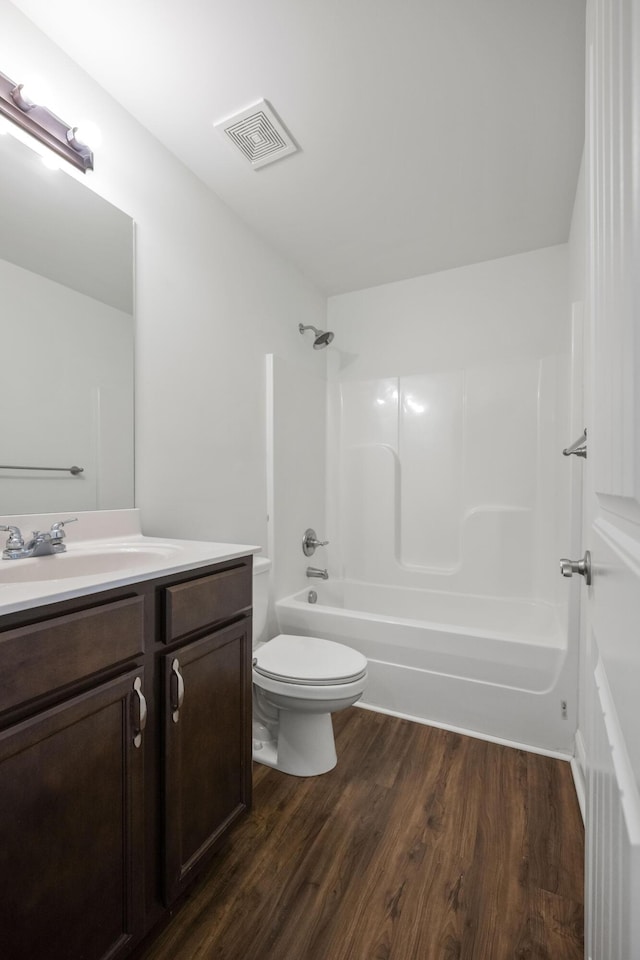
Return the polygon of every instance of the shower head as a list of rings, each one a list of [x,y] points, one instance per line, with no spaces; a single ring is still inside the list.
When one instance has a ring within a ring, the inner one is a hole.
[[[323,331],[311,325],[304,325],[299,322],[299,332],[302,334],[309,329],[313,330],[315,337],[313,345],[313,349],[321,349],[329,345],[332,341],[334,337],[334,333],[329,331]]]

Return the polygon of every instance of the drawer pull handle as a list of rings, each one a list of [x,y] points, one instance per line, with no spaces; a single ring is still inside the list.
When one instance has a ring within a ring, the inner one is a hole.
[[[175,724],[179,722],[179,712],[184,700],[184,679],[180,671],[180,666],[179,661],[176,657],[171,664],[172,679],[172,689],[171,698],[172,720]]]
[[[135,732],[133,740],[134,747],[140,748],[142,741],[142,733],[146,727],[147,719],[147,707],[146,700],[142,692],[142,682],[140,677],[136,677],[133,687],[133,691],[137,698],[138,711],[137,722],[135,726]]]

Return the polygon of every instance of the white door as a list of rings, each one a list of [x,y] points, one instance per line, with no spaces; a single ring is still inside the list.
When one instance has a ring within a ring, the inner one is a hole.
[[[593,564],[592,585],[584,588],[586,706],[587,822],[586,872],[587,939],[586,954],[590,960],[640,960],[640,386],[640,0],[587,0],[587,133],[586,146],[588,217],[588,321],[590,329],[590,386],[585,496],[585,546],[590,550]]]

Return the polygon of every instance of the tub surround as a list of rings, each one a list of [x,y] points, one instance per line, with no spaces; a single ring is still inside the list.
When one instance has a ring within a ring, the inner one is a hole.
[[[568,364],[555,356],[365,381],[347,380],[340,383],[339,476],[339,539],[345,576],[352,580],[492,597],[556,600],[554,529],[563,523],[562,509],[554,483],[566,430],[558,415],[560,389],[566,380]]]

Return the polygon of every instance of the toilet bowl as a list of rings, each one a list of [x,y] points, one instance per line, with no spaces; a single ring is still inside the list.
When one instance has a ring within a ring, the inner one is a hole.
[[[367,681],[367,660],[363,655],[349,647],[322,638],[279,634],[268,641],[261,640],[266,623],[269,561],[264,558],[254,558],[253,735],[253,756],[256,761],[293,775],[310,776],[325,773],[333,768],[337,761],[331,714],[351,706],[362,696]]]

